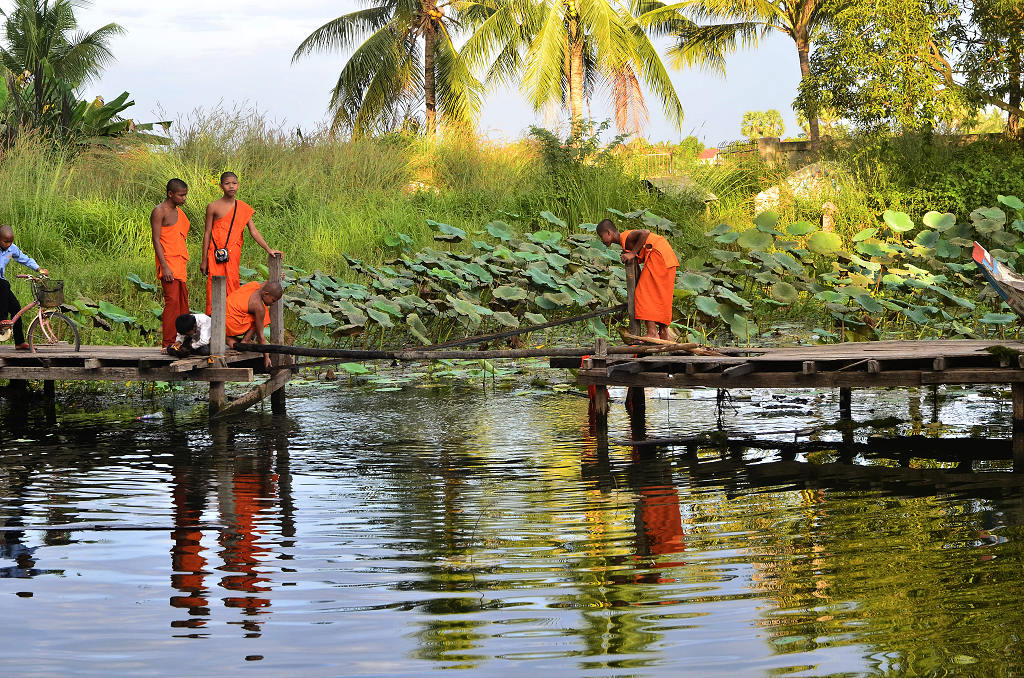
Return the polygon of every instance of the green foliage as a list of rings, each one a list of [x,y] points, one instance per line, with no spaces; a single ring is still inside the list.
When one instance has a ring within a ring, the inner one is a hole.
[[[747,111],[743,116],[741,123],[741,134],[752,140],[763,137],[783,137],[785,126],[780,112],[774,108],[766,111]]]

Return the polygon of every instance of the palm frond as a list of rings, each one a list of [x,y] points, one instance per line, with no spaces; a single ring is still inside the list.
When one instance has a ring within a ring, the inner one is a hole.
[[[360,38],[368,33],[374,33],[389,24],[393,15],[393,3],[383,3],[377,6],[354,12],[335,18],[316,29],[299,44],[292,56],[293,63],[302,57],[313,53],[348,50],[355,45]]]

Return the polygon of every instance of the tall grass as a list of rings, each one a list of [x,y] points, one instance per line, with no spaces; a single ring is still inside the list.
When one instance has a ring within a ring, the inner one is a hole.
[[[555,228],[538,216],[545,209],[564,219],[569,231],[608,216],[608,207],[626,211],[646,207],[697,232],[703,231],[700,208],[648,192],[639,180],[614,163],[595,167],[568,178],[547,173],[534,142],[497,143],[470,136],[449,136],[435,143],[415,136],[392,135],[375,139],[339,140],[320,134],[303,137],[283,131],[259,115],[241,111],[216,110],[191,116],[175,125],[173,143],[167,148],[135,148],[116,153],[102,150],[74,154],[28,134],[0,157],[0,222],[15,226],[18,245],[65,281],[69,298],[81,295],[118,304],[134,314],[145,314],[161,301],[156,294],[142,293],[125,280],[128,273],[156,283],[149,223],[150,210],[163,199],[166,180],[178,176],[191,186],[184,211],[191,221],[189,290],[194,309],[203,306],[206,285],[198,270],[205,206],[222,195],[217,182],[222,171],[234,171],[240,178],[239,197],[256,208],[254,221],[270,245],[284,251],[287,265],[349,276],[342,254],[378,263],[391,255],[383,239],[399,230],[411,236],[418,246],[432,242],[427,219],[448,223],[474,233],[491,220],[501,219],[520,229]],[[261,249],[247,241],[241,263],[251,268],[266,262]],[[26,286],[15,281],[15,291],[23,301],[29,298]]]

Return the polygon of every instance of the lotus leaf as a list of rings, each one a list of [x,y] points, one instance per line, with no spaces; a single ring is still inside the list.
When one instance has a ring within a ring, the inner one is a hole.
[[[511,227],[507,223],[497,220],[489,223],[485,226],[485,230],[493,237],[497,238],[504,242],[508,242],[512,237]]]
[[[866,294],[859,294],[852,297],[855,302],[865,310],[872,314],[876,314],[884,312],[885,308],[873,298]]]
[[[585,231],[591,232],[595,232],[597,224],[588,222],[579,224],[579,228]]]
[[[1018,197],[1010,195],[1011,196],[997,195],[997,201],[1014,210],[1020,210],[1024,209],[1024,203]]]
[[[992,242],[1003,248],[1014,248],[1020,241],[1020,237],[1014,233],[1007,231],[998,231],[991,235]]]
[[[507,311],[494,312],[493,316],[496,321],[502,325],[508,327],[519,327],[520,324],[517,318]]]
[[[644,225],[651,229],[658,229],[666,232],[670,234],[674,234],[677,225],[673,222],[665,218],[645,210],[640,216],[640,218]]]
[[[711,298],[706,296],[697,296],[694,301],[696,308],[706,315],[713,317],[720,317],[719,306],[718,302]]]
[[[1018,316],[1012,313],[993,313],[989,312],[982,316],[978,321],[984,324],[1007,325],[1017,321]]]
[[[1002,262],[1011,263],[1017,259],[1019,255],[1015,252],[1009,252],[1000,248],[995,248],[990,251],[990,253],[993,257]]]
[[[772,235],[755,229],[751,229],[741,233],[737,240],[738,245],[747,249],[762,250],[766,249],[772,245],[773,239]]]
[[[914,241],[917,244],[927,248],[934,248],[939,239],[939,232],[928,230],[922,230],[916,237]]]
[[[498,299],[506,301],[517,301],[526,299],[528,295],[527,291],[521,288],[506,285],[493,289],[493,296]]]
[[[994,207],[987,207],[974,210],[969,216],[976,230],[980,233],[988,235],[1002,229],[1006,222],[1006,215],[1001,209]]]
[[[935,245],[935,255],[944,259],[959,259],[962,254],[961,248],[944,239],[939,239]]]
[[[791,284],[784,282],[776,282],[771,288],[771,293],[774,298],[780,302],[786,304],[791,304],[797,301],[799,295],[797,289]]]
[[[919,325],[927,325],[933,321],[926,312],[926,307],[919,307],[904,309],[901,312],[911,321]]]
[[[540,214],[541,217],[553,225],[557,226],[563,229],[568,229],[567,223],[549,211],[542,211]]]
[[[941,233],[946,231],[953,227],[956,223],[956,217],[951,213],[941,213],[934,211],[929,211],[924,216],[922,220],[925,225],[930,228]]]
[[[239,272],[240,278],[245,279],[253,278],[256,274],[258,272],[254,269],[239,265]]]
[[[607,327],[604,321],[598,317],[588,319],[587,323],[595,335],[602,337],[608,337],[609,335]]]
[[[539,325],[544,324],[548,322],[545,316],[541,314],[530,312],[528,312],[523,315],[524,319],[528,320],[532,325]]]
[[[548,311],[557,309],[559,305],[555,303],[542,295],[535,298],[534,302],[540,309]]]
[[[718,297],[738,306],[745,309],[751,308],[750,303],[746,300],[739,296],[731,290],[723,286],[718,286],[716,293]]]
[[[552,303],[556,307],[570,306],[574,303],[572,298],[568,294],[563,292],[553,293],[548,292],[542,295],[538,299],[544,299]]]
[[[796,237],[804,236],[818,229],[817,226],[808,222],[803,221],[799,221],[790,224],[785,227],[786,232],[790,235]]]
[[[595,298],[594,295],[587,291],[583,290],[579,291],[570,289],[567,293],[578,306],[585,306],[593,302]]]
[[[710,231],[705,234],[706,236],[711,237],[715,237],[720,236],[733,230],[731,226],[727,224],[720,224]]]
[[[491,252],[496,248],[492,245],[483,241],[477,240],[473,240],[472,243],[474,249],[479,250],[485,252]]]
[[[561,255],[554,253],[549,253],[544,257],[548,263],[560,271],[564,271],[565,266],[571,263],[571,260],[561,256]]]
[[[158,290],[157,286],[143,281],[135,273],[131,273],[126,276],[126,279],[134,284],[143,291],[152,292],[157,292]]]
[[[336,320],[330,313],[318,312],[308,312],[300,315],[301,320],[312,327],[323,327],[335,324]]]
[[[773,211],[766,211],[757,215],[754,220],[755,226],[765,228],[774,229],[779,219],[779,215]]]
[[[788,252],[774,252],[774,259],[784,268],[792,273],[799,275],[805,274],[804,266],[798,259]]]
[[[852,239],[853,242],[860,242],[876,235],[879,229],[875,228],[865,228],[853,236]]]
[[[883,220],[893,232],[900,233],[912,230],[915,225],[908,215],[902,212],[890,210],[886,210],[883,214]]]
[[[698,293],[706,291],[710,289],[712,281],[706,276],[702,274],[687,271],[678,275],[679,284],[685,289]]]
[[[729,251],[728,250],[712,249],[711,253],[713,257],[721,261],[726,262],[738,259],[741,255],[737,252]]]
[[[472,262],[464,265],[463,269],[481,281],[483,284],[488,285],[493,282],[494,278],[486,269],[476,262]]]
[[[728,232],[716,237],[715,241],[722,244],[731,244],[739,239],[741,234],[735,231],[730,231]]]
[[[411,237],[404,233],[398,232],[390,234],[384,238],[384,243],[387,247],[396,248],[412,245],[414,241]]]
[[[377,310],[382,311],[396,317],[401,317],[403,314],[401,308],[396,304],[387,300],[381,299],[377,299],[372,302],[371,307]]]
[[[366,313],[369,317],[383,327],[388,328],[394,327],[389,315],[387,313],[371,308],[367,308]]]
[[[741,341],[745,342],[749,341],[751,336],[755,336],[758,332],[756,323],[747,319],[744,315],[736,314],[732,316],[729,322],[730,329],[735,336]]]
[[[829,232],[819,231],[812,234],[808,239],[807,246],[810,251],[819,254],[824,255],[833,253],[841,249],[842,245],[842,240],[837,234]]]
[[[130,315],[123,309],[102,299],[97,305],[99,314],[114,322],[119,322],[127,324],[136,322],[136,318]]]

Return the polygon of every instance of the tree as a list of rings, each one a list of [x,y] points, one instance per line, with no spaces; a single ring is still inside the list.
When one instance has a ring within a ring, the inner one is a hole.
[[[15,0],[13,9],[0,13],[5,19],[4,40],[0,52],[0,63],[4,67],[7,96],[5,109],[14,119],[8,122],[9,131],[20,127],[36,127],[66,135],[71,124],[79,89],[96,77],[113,57],[108,46],[110,40],[124,31],[118,24],[110,23],[92,32],[75,32],[79,25],[73,11],[86,3],[80,0]]]
[[[1018,136],[1020,132],[1024,85],[1024,5],[1014,0],[960,0],[959,12],[949,29],[950,52],[957,56],[955,60],[956,68],[963,82],[956,82],[950,62],[937,48],[932,54],[937,71],[941,74],[946,85],[961,90],[971,102],[977,105],[994,105],[1007,112],[1005,131],[1009,136]]]
[[[636,132],[648,114],[640,86],[641,79],[661,102],[668,119],[679,127],[683,121],[683,109],[665,66],[651,40],[651,36],[666,33],[679,14],[659,0],[636,0],[628,7],[612,0],[469,0],[463,5],[465,17],[474,30],[464,46],[464,55],[474,66],[486,72],[486,81],[492,83],[519,84],[535,111],[553,104],[569,111],[573,127],[581,126],[584,116],[584,102],[589,99],[598,83],[611,87],[617,127],[622,131]]]
[[[785,129],[783,120],[779,111],[775,109],[764,111],[747,111],[742,118],[740,133],[752,140],[763,137],[781,137]]]
[[[834,12],[839,11],[850,3],[845,0],[694,0],[687,4],[686,10],[696,23],[678,23],[675,34],[676,42],[670,53],[690,65],[698,65],[724,73],[724,59],[726,54],[739,48],[755,46],[770,33],[779,31],[793,40],[797,50],[802,83],[810,77],[810,54],[816,35]],[[819,140],[818,107],[813,97],[806,97],[801,104],[801,111],[809,122],[809,138],[815,142]]]
[[[943,28],[957,12],[949,0],[858,0],[831,14],[828,23],[819,34],[818,47],[811,58],[809,77],[802,81],[798,101],[831,108],[842,117],[868,128],[884,127],[897,132],[933,128],[937,121],[962,103],[962,98],[956,90],[944,86],[931,58],[932,53],[945,47],[942,41]]]
[[[333,113],[332,130],[348,128],[356,135],[392,130],[402,122],[403,111],[424,105],[425,125],[428,135],[436,134],[438,112],[445,123],[471,125],[481,106],[482,85],[473,77],[453,42],[452,31],[460,23],[452,4],[438,4],[436,0],[373,0],[372,6],[333,19],[312,32],[294,51],[293,62],[311,53],[355,50],[344,65],[332,92],[329,107]]]

